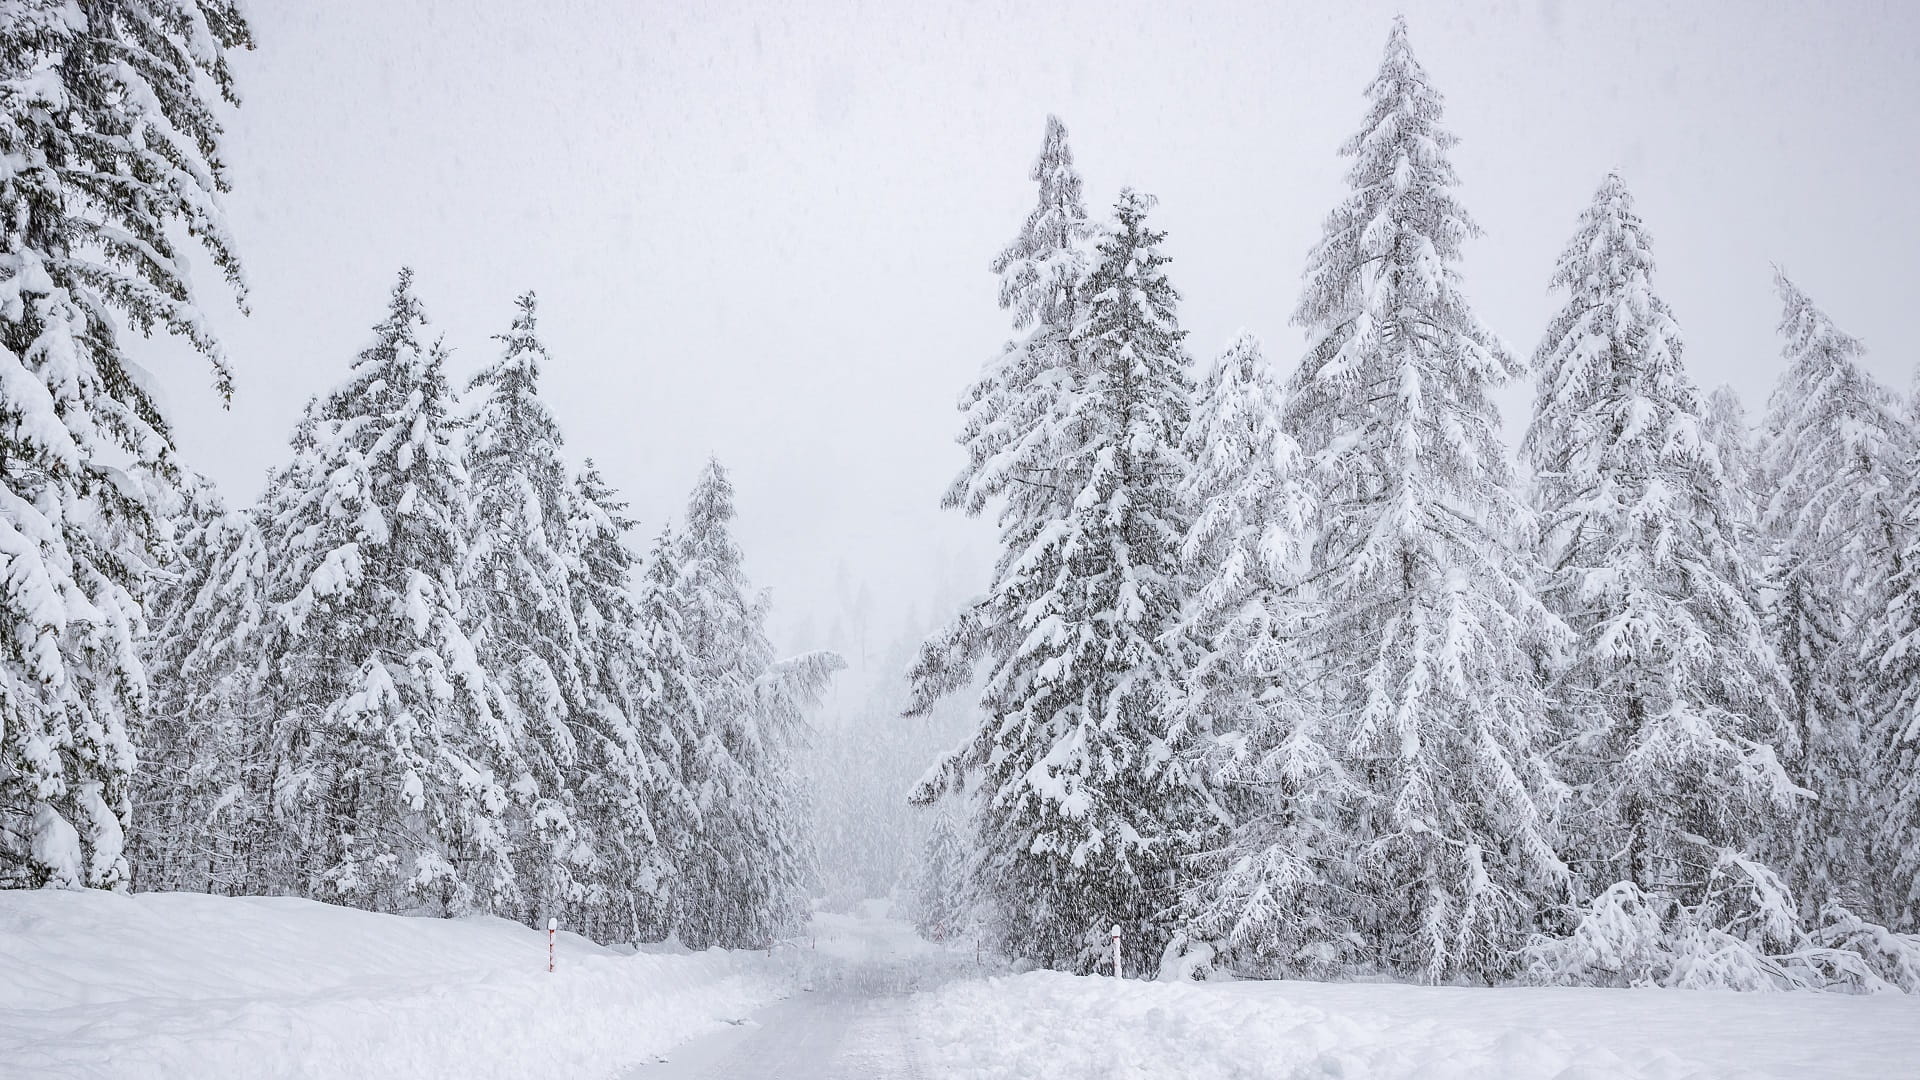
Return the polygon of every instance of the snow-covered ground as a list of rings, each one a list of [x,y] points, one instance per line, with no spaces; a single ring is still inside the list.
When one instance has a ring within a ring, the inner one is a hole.
[[[116,895],[97,892],[0,891],[0,1076],[27,1078],[407,1078],[604,1078],[793,992],[792,958],[752,953],[622,954],[562,933],[555,972],[548,975],[546,935],[498,918],[444,920],[377,915],[291,898],[225,898],[191,894]]]
[[[1299,982],[1171,985],[1035,972],[950,986],[915,1001],[916,1019],[926,1041],[942,1048],[942,1078],[1046,1080],[1099,1077],[1207,1077],[1225,1080],[1877,1080],[1920,1077],[1920,998],[1650,990],[1491,989]]]
[[[56,892],[0,892],[0,1074],[9,1077],[191,1077],[624,1078],[628,1080],[889,1080],[1167,1080],[1190,1077],[1248,1080],[1880,1080],[1920,1076],[1920,998],[1655,991],[1430,988],[1388,984],[1245,983],[1168,985],[1040,972],[1001,977],[978,968],[971,950],[932,947],[873,906],[855,915],[821,914],[798,946],[765,954],[618,953],[562,934],[557,973],[546,973],[544,935],[498,919],[401,919],[295,900]]]

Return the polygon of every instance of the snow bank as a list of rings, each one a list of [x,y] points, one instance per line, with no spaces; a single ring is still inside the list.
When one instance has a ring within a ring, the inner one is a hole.
[[[192,894],[116,895],[96,892],[0,891],[0,1061],[9,1075],[53,1077],[343,1077],[374,1078],[605,1077],[768,1003],[792,989],[786,961],[755,953],[620,953],[562,933],[555,974],[547,974],[545,934],[496,918],[442,920],[373,914],[292,898],[226,898]]]
[[[1920,1058],[1920,1000],[1903,996],[1856,997],[1687,991],[1538,988],[1480,989],[1375,984],[1243,983],[1220,985],[1147,983],[1036,972],[950,986],[915,1000],[916,1017],[954,1079],[1063,1080],[1091,1077],[1205,1077],[1301,1080],[1343,1077],[1383,1080],[1844,1080],[1912,1075]]]

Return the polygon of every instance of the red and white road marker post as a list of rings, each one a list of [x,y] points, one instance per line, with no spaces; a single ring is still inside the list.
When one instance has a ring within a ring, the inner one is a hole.
[[[549,951],[549,960],[547,970],[551,974],[555,969],[555,936],[557,929],[557,917],[549,917],[547,924]]]
[[[1116,978],[1122,978],[1121,927],[1116,923],[1112,928],[1111,934],[1113,945],[1113,973]]]

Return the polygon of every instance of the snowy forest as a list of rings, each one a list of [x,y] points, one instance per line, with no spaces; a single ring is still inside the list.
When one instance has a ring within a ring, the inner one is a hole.
[[[959,396],[960,474],[928,498],[997,530],[990,577],[925,582],[905,623],[876,619],[868,587],[841,567],[838,603],[777,644],[739,537],[733,476],[710,458],[672,518],[642,524],[599,466],[626,448],[571,440],[541,381],[559,365],[534,291],[499,313],[493,340],[450,342],[428,316],[433,283],[399,267],[360,347],[302,411],[255,500],[231,497],[184,459],[162,394],[135,354],[155,330],[188,343],[238,410],[245,390],[196,290],[190,264],[213,268],[244,305],[249,285],[221,203],[230,186],[222,118],[241,103],[229,58],[256,45],[238,0],[29,0],[0,7],[0,854],[0,888],[298,897],[376,913],[559,922],[594,942],[772,950],[815,918],[885,897],[929,942],[1021,970],[1112,971],[1145,977],[1920,993],[1920,386],[1884,386],[1862,365],[1866,349],[1777,267],[1779,352],[1764,416],[1688,376],[1681,318],[1659,294],[1653,237],[1620,170],[1599,176],[1554,265],[1536,268],[1558,311],[1532,348],[1516,351],[1477,315],[1463,279],[1465,243],[1479,234],[1451,159],[1459,137],[1398,18],[1336,157],[1346,188],[1306,258],[1288,341],[1189,342],[1157,199],[1133,188],[1091,207],[1064,122],[1046,115],[1025,219],[982,241],[1010,337]],[[1534,401],[1509,448],[1494,395],[1521,381]]]
[[[944,808],[928,847],[935,927],[976,923],[1007,954],[1070,970],[1095,970],[1117,921],[1135,968],[1317,978],[1378,974],[1431,982],[1920,990],[1920,668],[1920,401],[1877,384],[1858,364],[1863,348],[1778,270],[1782,372],[1765,416],[1751,427],[1731,389],[1705,394],[1687,377],[1680,324],[1656,291],[1651,237],[1619,172],[1603,177],[1546,280],[1563,305],[1530,357],[1515,355],[1479,319],[1461,285],[1461,246],[1478,228],[1458,196],[1442,102],[1396,20],[1344,158],[1348,195],[1326,215],[1293,317],[1307,345],[1282,363],[1242,335],[1201,370],[1190,360],[1152,197],[1125,189],[1104,221],[1090,216],[1063,123],[1048,119],[1031,214],[993,264],[1015,338],[986,368],[963,400],[966,466],[944,501],[998,523],[1002,552],[986,590],[927,641],[911,671],[916,713],[953,694],[977,701],[980,725],[914,789],[914,801]],[[1501,441],[1491,390],[1519,377],[1537,388],[1515,467]]]
[[[752,588],[730,529],[736,510],[728,473],[716,460],[700,472],[677,525],[659,527],[642,556],[623,502],[587,456],[570,465],[558,420],[539,397],[545,350],[531,292],[502,317],[496,359],[457,389],[410,272],[402,269],[362,351],[342,358],[337,388],[309,402],[258,503],[234,508],[175,454],[155,392],[125,348],[123,327],[172,329],[207,355],[222,393],[232,393],[228,362],[196,312],[177,232],[184,227],[237,287],[243,279],[216,201],[225,186],[211,88],[234,101],[225,53],[252,44],[238,6],[220,0],[92,4],[82,21],[57,2],[7,10],[0,46],[0,149],[5,153],[4,436],[7,653],[0,695],[0,885],[307,896],[375,911],[558,917],[596,939],[755,947],[796,930],[814,872],[796,763],[811,706],[841,661],[825,651],[777,660],[765,633],[766,599]]]

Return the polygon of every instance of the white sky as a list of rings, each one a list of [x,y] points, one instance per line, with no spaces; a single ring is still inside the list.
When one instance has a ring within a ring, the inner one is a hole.
[[[202,365],[157,342],[144,354],[162,377],[187,458],[238,501],[254,497],[306,398],[336,383],[379,315],[398,265],[413,264],[430,315],[456,350],[458,379],[492,356],[518,291],[537,289],[552,362],[543,385],[578,457],[591,454],[634,503],[643,540],[672,515],[710,451],[734,469],[750,573],[776,592],[776,629],[790,631],[833,598],[839,563],[872,585],[882,624],[935,593],[984,585],[993,531],[936,505],[960,461],[954,400],[1009,331],[986,263],[1017,229],[1034,195],[1025,177],[1049,110],[1063,116],[1096,213],[1127,183],[1156,194],[1192,353],[1205,360],[1245,325],[1290,365],[1302,338],[1288,323],[1306,253],[1342,187],[1337,145],[1355,130],[1392,13],[1406,10],[1416,51],[1446,97],[1465,203],[1488,234],[1469,246],[1464,273],[1483,320],[1528,355],[1552,310],[1544,283],[1603,171],[1620,166],[1655,237],[1659,286],[1687,332],[1689,365],[1702,386],[1734,382],[1757,414],[1779,365],[1769,260],[1780,260],[1840,324],[1867,341],[1876,373],[1904,390],[1920,351],[1909,323],[1920,288],[1920,6],[1896,2],[1473,3],[872,3],[456,2],[452,0],[251,0],[259,50],[237,61],[245,106],[230,116],[231,216],[253,288],[250,318],[233,312],[204,261],[199,276],[238,373],[233,410],[220,412]],[[1509,433],[1517,434],[1530,389],[1507,394]]]

